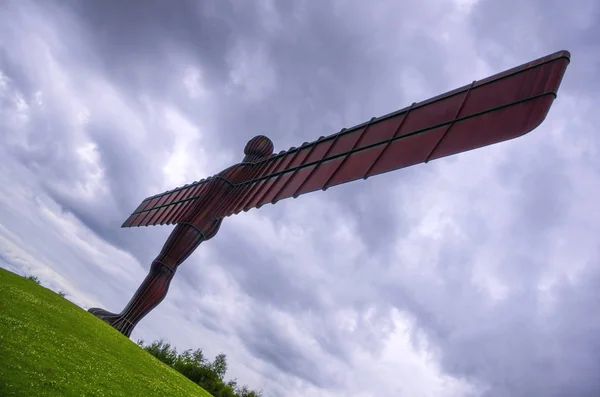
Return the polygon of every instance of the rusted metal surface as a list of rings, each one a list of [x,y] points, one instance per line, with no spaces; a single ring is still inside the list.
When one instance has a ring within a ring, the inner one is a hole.
[[[524,135],[534,129],[544,120],[555,97],[570,58],[568,51],[561,51],[454,90],[370,121],[278,154],[260,162],[240,164],[229,169],[226,179],[232,182],[230,186],[211,183],[214,177],[145,199],[123,225],[123,227],[179,223],[200,205],[206,216],[221,218],[269,203],[369,177],[451,155],[475,149]]]

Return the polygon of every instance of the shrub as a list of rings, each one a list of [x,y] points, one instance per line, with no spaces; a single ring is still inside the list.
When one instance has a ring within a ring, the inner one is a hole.
[[[30,280],[38,284],[39,285],[41,284],[39,278],[35,276],[31,275],[30,275],[25,278],[29,280]]]
[[[200,386],[210,393],[215,397],[262,397],[262,392],[257,392],[250,390],[246,385],[238,387],[236,380],[224,381],[224,377],[227,370],[227,360],[225,354],[218,354],[213,362],[206,359],[201,349],[197,349],[193,351],[190,349],[178,354],[176,349],[163,340],[156,341],[148,345],[144,345],[144,340],[138,340],[137,344],[149,353],[164,363],[170,366],[192,381]]]

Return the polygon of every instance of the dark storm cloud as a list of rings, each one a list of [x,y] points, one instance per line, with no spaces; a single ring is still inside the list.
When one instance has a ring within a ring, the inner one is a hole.
[[[228,243],[229,247],[219,246],[224,262],[232,264],[229,270],[247,293],[253,298],[262,302],[271,302],[276,306],[289,311],[300,310],[323,310],[322,304],[310,291],[311,286],[307,279],[302,281],[300,273],[293,277],[286,270],[287,266],[277,266],[273,264],[289,262],[290,258],[265,251],[251,242],[251,236],[236,236]]]
[[[35,92],[35,85],[27,74],[27,71],[18,64],[18,60],[12,59],[6,48],[0,48],[0,66],[6,75],[10,76],[12,80],[17,81],[19,87],[27,98],[31,98]],[[8,98],[3,98],[3,100],[8,101]]]
[[[245,334],[245,346],[256,356],[273,365],[279,370],[297,377],[322,388],[326,388],[335,384],[335,380],[327,372],[327,368],[322,367],[312,361],[313,358],[309,353],[301,351],[296,340],[288,335],[285,329],[281,329],[277,322],[271,321],[268,317],[263,316],[254,318],[257,323],[248,325],[252,331]]]
[[[91,38],[90,42],[103,57],[105,67],[119,84],[137,90],[150,90],[161,95],[170,91],[169,81],[159,77],[164,73],[173,72],[173,66],[169,61],[173,51],[181,51],[186,55],[200,60],[209,82],[216,85],[225,83],[228,78],[229,66],[226,61],[226,53],[233,45],[239,34],[251,34],[257,19],[255,15],[248,15],[244,18],[235,19],[237,13],[230,2],[213,1],[201,2],[189,0],[180,1],[176,6],[159,1],[135,1],[111,1],[100,3],[81,1],[71,2],[72,10],[77,14]],[[252,13],[255,7],[243,7]]]
[[[562,282],[557,293],[560,297],[551,315],[540,313],[534,298],[526,289],[516,293],[494,310],[495,316],[483,316],[478,324],[462,324],[462,331],[458,328],[442,342],[443,364],[450,371],[460,373],[479,380],[485,379],[490,387],[489,396],[514,396],[539,395],[558,396],[567,394],[592,396],[597,392],[599,385],[596,375],[600,366],[596,353],[600,345],[597,321],[589,317],[598,298],[596,293],[599,280],[595,269],[588,279],[574,285],[568,282]],[[521,261],[523,265],[536,265]]]

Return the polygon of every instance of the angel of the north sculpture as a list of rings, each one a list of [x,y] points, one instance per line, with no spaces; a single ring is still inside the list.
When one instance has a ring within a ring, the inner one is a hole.
[[[361,179],[507,140],[526,134],[542,123],[555,97],[570,58],[568,51],[561,51],[539,59],[405,108],[326,137],[274,154],[274,145],[266,136],[256,136],[245,145],[243,161],[228,168],[216,175],[145,199],[124,223],[122,227],[177,224],[164,246],[151,265],[149,273],[121,313],[112,313],[100,308],[93,308],[88,310],[128,337],[137,323],[165,298],[171,281],[178,268],[201,243],[214,237],[225,217],[285,199]]]

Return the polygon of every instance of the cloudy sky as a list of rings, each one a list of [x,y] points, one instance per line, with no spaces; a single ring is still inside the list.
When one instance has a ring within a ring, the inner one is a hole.
[[[180,0],[174,1],[57,1],[0,0],[0,266],[22,274],[33,274],[80,306],[120,311],[141,282],[172,227],[120,229],[120,225],[143,198],[213,174],[242,159],[244,145],[253,135],[264,134],[272,138],[277,151],[326,135],[564,48],[573,56],[556,100],[544,124],[529,135],[512,141],[250,211],[225,220],[217,237],[201,246],[178,271],[166,300],[137,326],[132,339],[167,339],[180,349],[202,347],[210,357],[224,351],[231,363],[228,375],[271,396],[597,396],[600,392],[600,260],[598,196],[600,192],[600,113],[600,4],[595,0],[533,0],[273,1]]]

